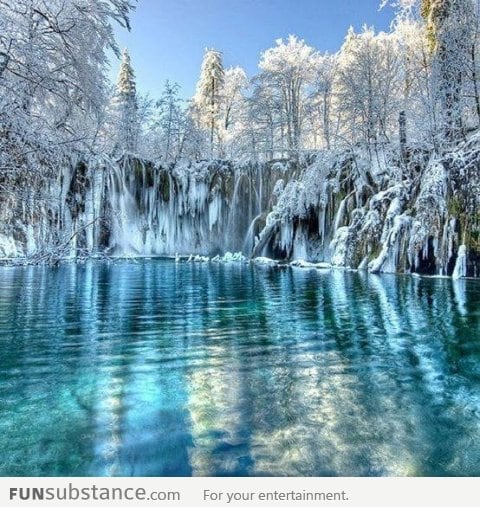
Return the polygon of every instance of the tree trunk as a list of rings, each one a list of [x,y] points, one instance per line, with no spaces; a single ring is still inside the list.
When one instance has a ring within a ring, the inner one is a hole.
[[[406,119],[406,111],[400,111],[399,116],[399,129],[400,149],[401,157],[404,163],[406,163],[408,155],[407,150],[407,142]]]
[[[480,124],[480,98],[478,85],[477,74],[476,63],[475,46],[475,42],[471,47],[472,72],[472,77],[474,89],[475,104],[476,108],[476,112],[479,124]]]

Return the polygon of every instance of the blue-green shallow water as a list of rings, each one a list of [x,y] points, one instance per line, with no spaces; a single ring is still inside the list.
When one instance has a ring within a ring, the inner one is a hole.
[[[0,475],[137,475],[279,475],[302,476],[345,475],[480,475],[480,282],[327,272],[232,265],[202,265],[150,260],[133,263],[70,265],[55,267],[0,268]]]

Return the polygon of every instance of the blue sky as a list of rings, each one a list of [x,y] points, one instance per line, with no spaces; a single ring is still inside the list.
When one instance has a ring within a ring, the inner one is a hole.
[[[276,39],[295,34],[319,50],[334,52],[339,48],[350,24],[359,30],[363,24],[373,25],[378,29],[387,30],[393,17],[393,10],[389,7],[379,11],[380,0],[139,0],[137,8],[131,19],[132,29],[130,33],[119,29],[116,33],[120,48],[128,47],[137,78],[137,87],[141,93],[148,93],[153,97],[158,97],[166,79],[178,82],[182,88],[182,95],[186,98],[193,94],[199,74],[203,53],[207,46],[223,51],[225,67],[239,65],[245,68],[249,76],[256,74],[260,53],[274,45]],[[118,62],[115,58],[112,62],[111,76],[114,80],[118,71]]]

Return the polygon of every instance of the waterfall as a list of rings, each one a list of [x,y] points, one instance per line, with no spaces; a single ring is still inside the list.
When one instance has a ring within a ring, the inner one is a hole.
[[[478,192],[467,189],[479,177],[472,166],[469,181],[465,179],[463,162],[453,166],[448,154],[443,158],[434,154],[419,169],[423,178],[390,179],[384,175],[396,174],[394,158],[381,171],[372,167],[369,158],[349,151],[336,153],[323,152],[303,163],[292,164],[287,161],[238,163],[220,160],[182,162],[173,167],[165,167],[131,156],[115,160],[108,157],[72,161],[60,170],[39,196],[28,191],[24,199],[12,199],[8,193],[0,214],[0,258],[25,257],[37,262],[53,259],[95,256],[162,256],[202,258],[223,258],[227,252],[240,253],[247,257],[268,257],[276,260],[331,264],[342,268],[367,269],[372,272],[412,272],[431,275],[478,276],[479,253],[477,246],[480,228]]]
[[[459,279],[465,277],[467,273],[467,250],[465,245],[461,245],[459,248],[458,254],[455,266],[452,277],[455,279]]]
[[[262,195],[271,195],[279,179],[288,180],[290,170],[287,165],[275,164],[255,164],[237,165],[222,161],[207,161],[185,164],[169,170],[141,160],[127,157],[118,163],[91,166],[85,175],[85,167],[70,174],[70,187],[64,208],[64,223],[70,223],[75,236],[74,249],[78,252],[105,252],[114,256],[169,256],[188,255],[213,256],[232,251],[251,255],[254,244],[253,238],[258,232],[259,217],[267,213],[268,200]]]
[[[265,220],[265,213],[260,213],[252,220],[247,232],[244,243],[243,242],[242,252],[248,255],[252,253],[254,249],[256,243],[256,239],[257,239],[261,230],[259,225],[262,220]]]

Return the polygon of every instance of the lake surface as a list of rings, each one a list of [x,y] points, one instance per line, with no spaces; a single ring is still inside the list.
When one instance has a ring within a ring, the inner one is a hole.
[[[480,282],[369,275],[345,272],[271,268],[262,266],[177,263],[165,259],[48,267],[0,267],[0,475],[232,476],[441,475],[480,475]]]

